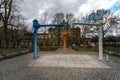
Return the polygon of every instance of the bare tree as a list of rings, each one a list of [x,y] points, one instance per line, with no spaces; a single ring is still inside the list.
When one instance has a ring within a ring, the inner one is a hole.
[[[1,3],[1,7],[3,11],[1,15],[2,21],[3,19],[3,23],[5,38],[4,36],[5,42],[5,47],[8,48],[9,46],[9,39],[8,36],[9,38],[8,33],[9,35],[8,30],[8,26],[10,23],[11,18],[13,13],[16,11],[18,11],[17,8],[17,3],[16,5],[17,1],[15,0],[1,0],[2,4]],[[19,0],[21,1],[23,0]],[[12,25],[12,24],[11,23],[11,25]]]
[[[4,28],[5,40],[5,44],[7,48],[9,43],[8,38],[8,27],[7,29],[8,25],[8,21],[10,17],[12,9],[12,6],[13,0],[4,0],[4,17],[3,22]]]
[[[88,17],[90,17],[85,21],[88,21],[90,23],[99,23],[97,22],[102,21],[103,22],[103,26],[99,26],[102,27],[103,31],[102,29],[103,35],[103,41],[105,37],[105,36],[109,34],[107,33],[110,33],[116,29],[117,29],[117,24],[119,24],[118,20],[119,22],[119,18],[113,15],[110,11],[102,9],[96,11],[94,11],[87,16]],[[89,33],[87,34],[93,33],[91,34],[95,34],[98,38],[98,27],[92,26],[91,27],[88,31]]]
[[[58,14],[57,12],[54,16],[54,23],[58,23],[58,24],[62,23],[62,22],[64,19],[64,13],[60,12]],[[57,28],[58,33],[57,31],[58,42],[58,46],[60,46],[60,33],[61,29],[62,28],[58,27]]]
[[[119,17],[115,16],[111,16],[111,17],[107,19],[104,29],[104,33],[103,31],[104,35],[105,35],[109,33],[110,33],[111,30],[120,30],[118,26],[120,19],[119,21]]]
[[[74,15],[71,13],[67,13],[66,16],[66,21],[69,22],[69,25],[72,20]]]
[[[55,23],[61,23],[63,21],[64,17],[64,13],[60,12],[58,14],[57,12],[54,16],[54,19]]]
[[[86,20],[90,23],[93,22],[91,23],[96,23],[100,21],[103,21],[104,25],[100,27],[104,28],[103,29],[103,36],[107,34],[106,33],[110,31],[113,27],[116,27],[112,25],[118,24],[117,23],[117,19],[118,21],[117,17],[115,18],[110,12],[110,11],[102,9],[98,9],[100,10],[94,11],[87,16],[89,18]],[[93,33],[97,33],[98,31],[98,27],[94,28],[92,31]],[[91,28],[93,28],[92,26]]]

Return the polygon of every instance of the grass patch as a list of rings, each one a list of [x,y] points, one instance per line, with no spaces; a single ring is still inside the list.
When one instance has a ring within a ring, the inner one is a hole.
[[[113,53],[109,55],[112,55],[120,57],[120,47],[104,47],[104,53],[107,52],[112,51]]]
[[[0,61],[3,60],[4,57],[2,51],[0,49]]]
[[[2,54],[7,54],[15,52],[19,52],[27,50],[26,48],[10,48],[6,49],[1,49]]]
[[[96,47],[83,47],[75,46],[71,48],[77,51],[93,51],[98,52],[98,48]]]
[[[3,52],[0,48],[0,56],[4,56]]]
[[[10,48],[6,49],[2,48],[1,50],[0,48],[0,56],[3,56],[5,58],[9,58],[14,57],[20,55],[25,54],[30,52],[29,49],[25,48]]]
[[[40,46],[40,51],[54,51],[58,49],[58,47],[56,46]]]

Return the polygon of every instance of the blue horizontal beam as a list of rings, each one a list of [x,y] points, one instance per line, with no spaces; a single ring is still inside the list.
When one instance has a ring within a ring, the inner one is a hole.
[[[39,29],[41,27],[51,27],[49,26],[53,27],[52,26],[60,27],[64,27],[64,30],[66,30],[66,25],[62,24],[39,24],[37,20],[35,19],[33,22],[33,27]]]

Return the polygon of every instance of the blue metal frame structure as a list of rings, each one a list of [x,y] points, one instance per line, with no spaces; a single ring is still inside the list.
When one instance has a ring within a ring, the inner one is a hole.
[[[37,22],[39,21],[35,19],[34,21],[33,19],[33,23],[34,33],[34,44],[33,48],[34,46],[33,59],[37,59],[38,58],[37,47],[37,32],[40,27],[49,27],[53,26],[58,27],[64,27],[65,32],[66,30],[66,25],[62,24],[42,24],[42,25]]]

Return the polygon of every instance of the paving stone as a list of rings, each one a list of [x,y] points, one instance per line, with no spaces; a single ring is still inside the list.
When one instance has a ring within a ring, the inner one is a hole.
[[[87,53],[78,52],[77,50],[77,52],[70,49],[70,54],[67,54],[65,58],[64,58],[64,54],[63,54],[61,49],[56,50],[58,51],[52,52],[39,52],[39,57],[37,60],[33,60],[32,57],[32,53],[9,59],[1,61],[0,62],[0,80],[120,80],[120,58],[118,57],[110,56],[110,60],[108,63],[105,59],[101,61],[101,60],[98,59],[98,53],[93,53],[85,52]],[[63,58],[65,59],[62,62],[67,64],[66,66],[62,66],[56,65],[57,61],[59,65],[59,61]],[[46,63],[44,66],[43,63]],[[48,64],[49,64],[50,62],[50,65],[45,65]],[[76,63],[73,61],[77,61]],[[84,65],[87,64],[87,66]],[[50,66],[53,65],[55,66]],[[80,65],[79,63],[80,61]],[[72,53],[74,54],[71,54]],[[71,58],[72,57],[74,58]],[[53,58],[55,59],[52,59]],[[60,59],[57,59],[58,58]],[[52,61],[54,62],[51,62]]]
[[[74,54],[65,54],[67,55],[60,54],[56,55],[54,54],[51,54],[42,56],[36,60],[36,63],[34,62],[33,66],[37,65],[38,66],[44,66],[49,67],[47,66],[54,67],[75,67],[79,68],[77,67],[82,68],[80,67],[89,68],[110,68],[110,67],[100,62],[92,57],[88,56],[90,55],[85,55],[81,54],[83,55],[78,54],[74,55],[76,54],[72,55]],[[31,63],[30,65],[32,66]]]

